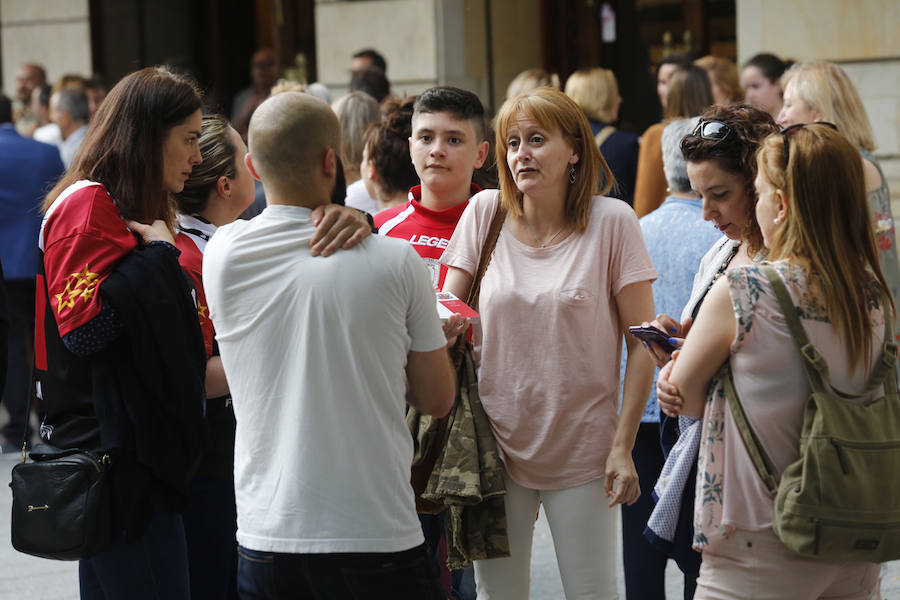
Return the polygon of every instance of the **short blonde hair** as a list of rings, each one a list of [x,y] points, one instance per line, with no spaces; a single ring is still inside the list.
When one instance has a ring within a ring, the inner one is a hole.
[[[557,73],[551,73],[541,68],[533,68],[521,72],[511,81],[507,89],[506,100],[539,87],[548,86],[558,90],[560,89],[560,81]]]
[[[869,120],[858,91],[844,70],[836,64],[825,61],[808,61],[794,64],[782,77],[783,90],[790,84],[796,96],[811,109],[822,114],[821,120],[834,123],[840,132],[859,148],[872,152],[876,147],[872,130]]]
[[[505,102],[495,118],[496,148],[501,203],[511,216],[518,217],[523,214],[523,195],[516,185],[506,159],[509,131],[521,114],[541,127],[551,131],[559,131],[580,159],[574,166],[576,170],[575,182],[569,185],[565,198],[564,215],[567,224],[582,233],[587,227],[590,213],[591,199],[595,194],[606,194],[615,182],[608,165],[594,142],[594,137],[584,112],[573,100],[558,90],[548,87],[540,87],[531,91],[523,93]],[[599,185],[602,176],[603,186]]]
[[[694,61],[694,64],[706,70],[710,78],[727,96],[730,102],[735,103],[739,103],[743,101],[744,97],[744,92],[740,84],[740,75],[736,64],[732,61],[726,58],[712,55],[708,55]]]
[[[281,93],[292,91],[297,92],[306,92],[306,86],[301,83],[283,78],[280,78],[270,90],[270,97]]]
[[[567,80],[565,86],[565,94],[574,100],[584,111],[589,119],[608,123],[615,120],[617,108],[621,99],[615,76],[611,70],[600,68],[595,68],[575,71]]]

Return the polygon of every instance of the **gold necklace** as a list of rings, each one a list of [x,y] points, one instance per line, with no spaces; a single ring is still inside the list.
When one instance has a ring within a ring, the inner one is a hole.
[[[564,224],[563,227],[547,240],[547,242],[542,243],[526,219],[523,216],[522,220],[538,247],[543,248],[548,246],[567,228],[567,224]]]

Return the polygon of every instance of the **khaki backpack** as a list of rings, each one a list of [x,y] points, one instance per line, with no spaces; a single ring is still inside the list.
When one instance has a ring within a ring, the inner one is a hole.
[[[890,315],[886,314],[883,351],[866,387],[858,396],[847,395],[831,387],[826,362],[809,342],[784,283],[773,268],[764,265],[761,270],[769,279],[800,355],[812,392],[805,403],[799,459],[787,467],[778,479],[777,472],[747,420],[735,389],[729,362],[724,365],[722,375],[730,408],[752,461],[774,499],[773,530],[786,547],[805,556],[830,560],[884,562],[900,558],[900,402],[896,374],[897,346],[894,342]],[[866,405],[848,401],[867,396],[883,385],[885,395]]]

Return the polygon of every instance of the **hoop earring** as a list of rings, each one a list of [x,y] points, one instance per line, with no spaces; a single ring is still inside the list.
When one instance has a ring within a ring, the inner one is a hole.
[[[570,169],[568,175],[568,179],[570,184],[574,184],[576,180],[576,171],[574,165],[570,165]]]

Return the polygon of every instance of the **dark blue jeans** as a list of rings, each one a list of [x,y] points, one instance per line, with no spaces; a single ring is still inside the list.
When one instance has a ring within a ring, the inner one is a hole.
[[[652,497],[652,492],[664,462],[659,436],[659,423],[641,423],[637,435],[632,455],[639,480],[641,494],[638,500],[630,506],[622,505],[623,561],[627,600],[665,599],[665,571],[667,558],[664,553],[650,545],[643,533],[655,504]]]
[[[665,600],[665,570],[668,557],[664,552],[652,546],[642,534],[655,505],[652,492],[665,461],[660,441],[660,423],[641,423],[638,432],[632,454],[639,481],[641,492],[639,499],[632,506],[622,505],[623,561],[627,600]],[[683,595],[685,600],[692,600],[696,586],[696,575],[685,575]]]
[[[392,553],[289,554],[257,551],[238,547],[238,590],[241,600],[268,600],[282,598],[301,600],[369,600],[377,598],[390,598],[394,600],[445,600],[445,596],[427,554],[425,544],[409,550]]]
[[[182,517],[177,513],[161,511],[154,515],[142,537],[135,542],[128,542],[123,538],[116,542],[108,549],[90,558],[79,561],[80,600],[186,600],[190,599],[187,552]]]
[[[184,523],[189,561],[191,600],[232,600],[237,598],[236,583],[237,560],[236,523],[236,511],[233,483],[210,477],[197,477],[189,486],[188,508],[184,516]]]

